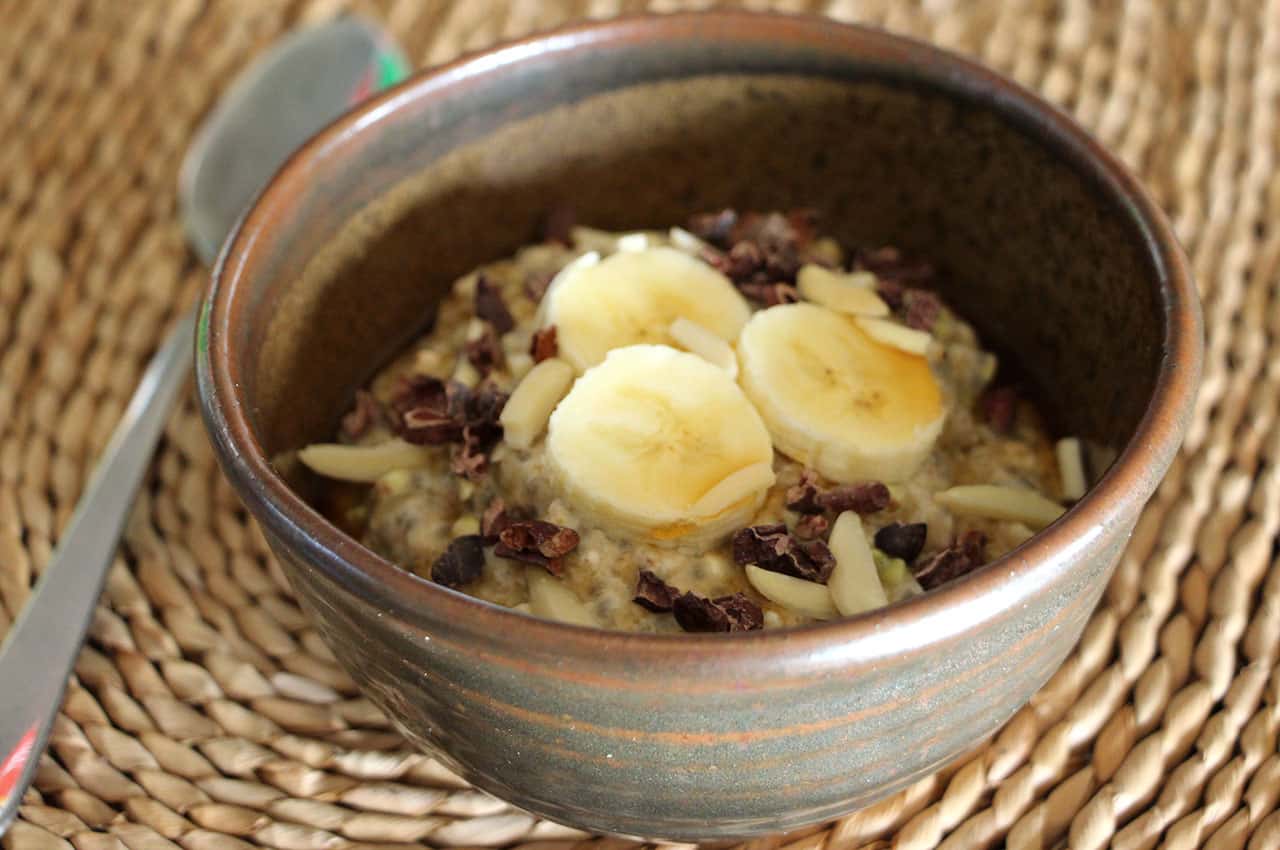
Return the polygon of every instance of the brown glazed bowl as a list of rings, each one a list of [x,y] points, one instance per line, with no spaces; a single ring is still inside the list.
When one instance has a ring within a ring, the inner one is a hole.
[[[673,839],[737,837],[796,828],[863,807],[948,762],[996,730],[1042,685],[1074,645],[1138,517],[1176,451],[1191,409],[1201,358],[1201,320],[1187,265],[1165,220],[1125,170],[1067,118],[1010,82],[961,58],[884,33],[815,19],[719,12],[634,18],[582,25],[509,44],[418,75],[331,125],[296,154],[261,195],[221,257],[202,315],[197,355],[200,401],[222,465],[274,548],[305,608],[344,667],[414,742],[442,756],[474,784],[539,815],[592,830]],[[272,459],[309,441],[328,438],[355,388],[429,320],[434,305],[454,277],[532,240],[540,214],[563,203],[584,222],[607,228],[665,227],[700,209],[817,207],[826,228],[848,245],[894,244],[935,261],[949,285],[942,292],[1031,382],[1056,429],[1113,449],[1105,476],[1063,518],[1009,555],[936,592],[857,618],[804,628],[735,635],[657,636],[602,632],[528,618],[422,580],[377,557],[316,511],[317,482]]]

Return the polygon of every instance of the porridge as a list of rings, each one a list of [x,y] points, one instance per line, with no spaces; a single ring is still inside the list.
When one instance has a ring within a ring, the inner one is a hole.
[[[359,392],[336,442],[301,449],[300,460],[320,475],[365,485],[336,519],[384,557],[435,582],[525,613],[604,628],[643,631],[735,631],[800,624],[861,613],[933,589],[1012,549],[1058,517],[1086,488],[1078,440],[1051,441],[1034,408],[996,379],[997,359],[929,287],[933,270],[888,248],[847,253],[803,212],[758,214],[727,211],[695,217],[686,228],[621,234],[570,226],[458,280],[439,307],[434,327]]]

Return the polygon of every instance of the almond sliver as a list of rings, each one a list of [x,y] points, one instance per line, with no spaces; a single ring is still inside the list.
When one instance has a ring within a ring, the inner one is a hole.
[[[836,618],[838,613],[827,587],[821,584],[766,570],[750,563],[745,569],[748,580],[759,593],[776,604],[801,615],[815,619],[824,620]]]
[[[889,307],[874,290],[875,278],[868,273],[862,272],[847,275],[835,273],[828,269],[812,264],[801,268],[796,276],[799,293],[808,300],[849,315],[872,317],[884,317],[889,315]]]
[[[298,451],[298,457],[308,467],[320,475],[335,479],[355,482],[370,483],[395,470],[420,468],[428,464],[432,455],[431,447],[411,444],[398,438],[372,445],[350,445],[331,443],[312,444]]]
[[[1070,501],[1076,501],[1084,496],[1088,486],[1084,468],[1082,447],[1079,439],[1074,437],[1060,439],[1055,446],[1055,451],[1059,468],[1063,498]]]
[[[1062,506],[1031,490],[1013,487],[994,485],[962,485],[934,494],[938,503],[958,514],[1000,520],[1021,522],[1034,529],[1039,530],[1050,524],[1063,514],[1065,510]]]
[[[887,605],[889,600],[879,577],[872,552],[857,514],[852,511],[844,511],[836,519],[829,538],[829,546],[836,563],[828,582],[828,589],[835,606],[843,616],[850,616]]]
[[[566,362],[558,358],[548,358],[534,366],[519,383],[507,401],[499,418],[499,423],[503,426],[505,442],[518,448],[529,449],[545,428],[551,413],[568,391],[574,380],[574,369]]]
[[[775,475],[771,464],[762,462],[739,469],[716,484],[699,498],[690,509],[690,515],[699,518],[708,518],[716,516],[750,496],[761,492],[772,486],[775,480]]]
[[[648,235],[642,232],[623,234],[616,239],[616,249],[619,251],[644,251],[649,247],[650,243]]]
[[[911,354],[922,356],[926,355],[933,340],[932,336],[926,332],[910,328],[887,319],[871,317],[857,317],[856,321],[861,329],[878,342]]]
[[[668,328],[668,334],[673,341],[690,353],[726,370],[732,378],[737,378],[738,368],[737,358],[729,344],[722,338],[704,326],[684,317],[677,317]]]
[[[538,617],[576,625],[592,627],[598,625],[591,613],[569,586],[540,567],[526,567],[526,575],[529,592],[529,606],[531,613]]]
[[[797,273],[797,285],[801,286],[808,282],[825,281],[850,287],[868,289],[874,291],[878,280],[875,275],[868,271],[841,272],[813,263],[809,263],[802,266]]]
[[[612,253],[618,249],[618,234],[611,232],[585,226],[575,226],[570,229],[570,239],[575,249],[601,253],[607,255]]]
[[[691,232],[679,227],[671,227],[668,236],[669,242],[674,248],[696,256],[709,246],[702,240]]]

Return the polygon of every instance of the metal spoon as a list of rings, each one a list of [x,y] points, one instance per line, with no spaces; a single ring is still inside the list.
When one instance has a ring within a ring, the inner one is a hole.
[[[8,828],[34,775],[135,496],[169,412],[192,370],[196,314],[192,311],[180,319],[151,360],[45,570],[0,647],[0,836]],[[380,30],[360,18],[346,17],[289,35],[235,81],[198,132],[185,157],[180,178],[181,212],[192,248],[208,266],[250,200],[296,146],[356,102],[405,76],[404,58]]]

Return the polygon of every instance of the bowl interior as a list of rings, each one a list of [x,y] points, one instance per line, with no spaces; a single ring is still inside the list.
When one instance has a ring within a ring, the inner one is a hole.
[[[329,436],[355,388],[400,345],[428,323],[436,303],[454,277],[532,240],[539,219],[551,206],[568,204],[583,222],[607,228],[666,227],[693,212],[728,206],[744,209],[817,208],[823,228],[850,246],[896,245],[937,264],[945,296],[1034,387],[1055,429],[1117,448],[1130,437],[1151,397],[1160,359],[1162,331],[1152,264],[1142,251],[1133,218],[1105,198],[1093,176],[1080,171],[1008,115],[921,79],[869,69],[865,75],[837,79],[795,74],[711,74],[630,84],[524,117],[479,110],[452,131],[471,138],[437,156],[431,120],[400,120],[339,169],[322,162],[317,187],[300,200],[276,274],[258,280],[290,278],[289,286],[261,286],[238,332],[248,336],[257,355],[243,373],[259,440],[269,455]]]

